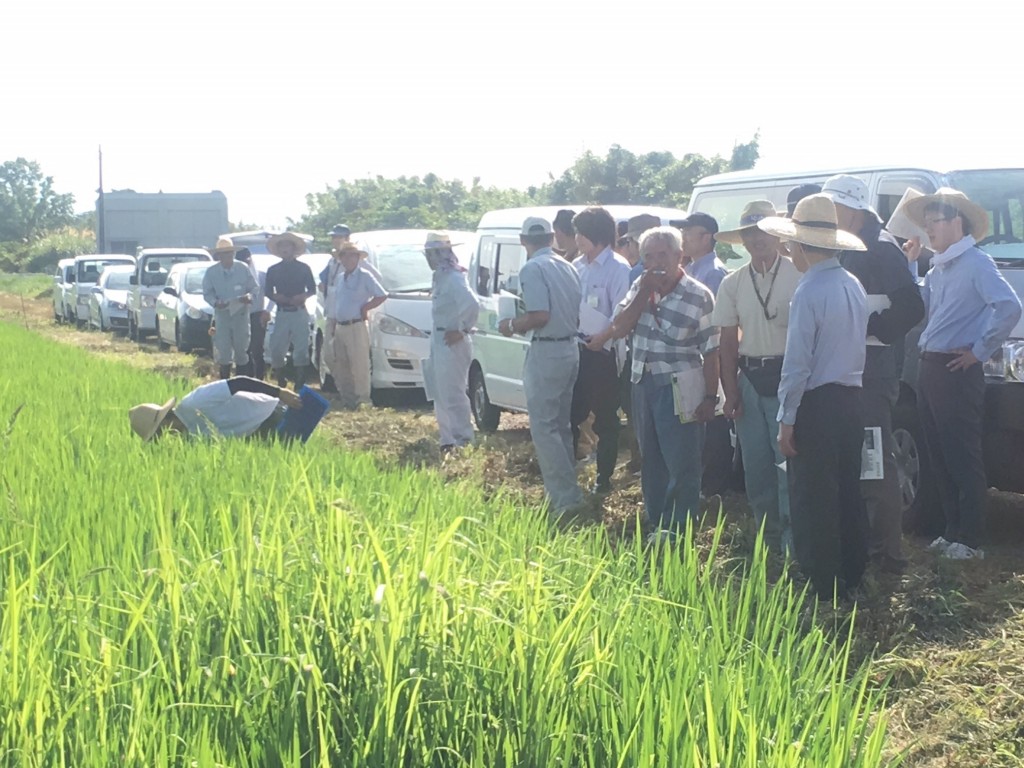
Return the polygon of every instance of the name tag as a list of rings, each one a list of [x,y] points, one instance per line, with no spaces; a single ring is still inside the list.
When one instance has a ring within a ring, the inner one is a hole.
[[[586,299],[586,304],[592,308],[596,309],[599,304],[599,297],[595,295],[589,295]]]

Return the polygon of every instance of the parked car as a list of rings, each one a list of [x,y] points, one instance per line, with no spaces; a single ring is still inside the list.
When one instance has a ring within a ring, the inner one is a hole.
[[[198,261],[212,262],[212,257],[206,249],[192,248],[145,248],[138,251],[135,274],[131,275],[128,302],[129,323],[128,332],[130,338],[137,341],[156,330],[155,319],[156,300],[165,285],[171,269],[175,264]]]
[[[943,171],[907,166],[846,168],[837,170],[772,174],[753,171],[728,173],[704,178],[695,185],[689,209],[714,215],[722,229],[737,227],[741,210],[750,200],[765,199],[784,209],[787,193],[795,186],[806,183],[822,184],[828,177],[840,173],[856,175],[867,184],[875,210],[887,222],[908,187],[929,195],[942,186],[959,189],[990,212],[990,234],[978,243],[994,260],[1019,297],[1024,295],[1024,168]],[[986,394],[983,448],[989,485],[1003,491],[1024,492],[1024,394],[1024,320],[1016,325],[1001,353],[985,364]],[[909,530],[934,530],[940,512],[932,497],[934,482],[923,445],[916,402],[919,327],[907,335],[899,398],[893,414],[893,436],[904,509],[904,524]],[[923,263],[918,266],[922,277],[928,265]],[[739,246],[735,250],[750,258]]]
[[[96,284],[90,291],[87,320],[89,327],[95,327],[102,331],[115,330],[127,331],[128,323],[127,302],[130,276],[135,272],[134,264],[129,265],[109,265],[102,270]]]
[[[104,255],[98,254],[78,255],[74,261],[75,279],[71,286],[71,298],[69,302],[72,318],[79,327],[84,327],[88,321],[90,299],[101,272],[108,265],[122,265],[134,266],[135,260],[131,255],[116,254]]]
[[[187,353],[196,348],[211,349],[210,329],[213,318],[213,309],[203,297],[203,281],[205,273],[213,265],[208,262],[197,261],[177,264],[171,267],[166,284],[156,299],[155,316],[155,332],[158,344],[163,350],[173,345],[180,351]]]
[[[520,245],[519,236],[524,218],[537,216],[552,220],[561,208],[570,208],[579,211],[587,207],[583,204],[496,210],[483,215],[477,229],[478,241],[469,266],[470,286],[478,293],[481,309],[473,345],[473,360],[470,368],[468,386],[475,423],[481,431],[497,430],[502,411],[526,412],[523,373],[529,342],[522,336],[504,337],[498,330],[498,320],[524,312],[518,280],[519,270],[525,262],[525,249]],[[660,217],[663,226],[687,216],[685,211],[655,206],[607,205],[606,209],[618,223],[645,212]]]
[[[424,385],[421,361],[429,356],[430,334],[432,328],[430,294],[432,273],[422,251],[428,229],[370,231],[351,234],[350,240],[367,250],[367,261],[378,273],[388,296],[384,304],[372,311],[369,319],[370,341],[371,385],[374,400],[379,401],[396,391],[422,389]],[[324,319],[323,295],[318,294],[317,327],[315,341],[315,364],[320,374],[322,388],[331,388],[330,375],[322,355]],[[463,265],[469,265],[476,237],[472,232],[449,232],[456,253]]]
[[[70,322],[70,311],[68,304],[74,279],[74,258],[68,258],[59,260],[53,277],[54,281],[52,295],[52,301],[55,320],[59,323],[66,321]]]

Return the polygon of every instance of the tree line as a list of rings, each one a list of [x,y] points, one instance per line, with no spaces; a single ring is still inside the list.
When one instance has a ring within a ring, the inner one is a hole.
[[[424,176],[378,177],[345,181],[306,196],[307,211],[298,219],[288,219],[290,228],[309,233],[326,242],[331,226],[342,221],[354,231],[411,228],[442,228],[473,231],[484,212],[495,209],[533,205],[634,203],[686,208],[695,183],[706,175],[754,167],[759,155],[758,134],[748,142],[735,145],[728,157],[687,154],[678,159],[670,152],[635,153],[615,144],[602,156],[587,150],[557,178],[550,174],[546,183],[523,190],[482,185],[477,177],[468,185],[458,179],[446,180],[430,172]],[[21,157],[0,164],[0,271],[51,271],[59,259],[96,251],[95,212],[74,214],[74,195],[56,191],[52,177],[44,174],[39,164]],[[253,227],[239,223],[234,230]]]

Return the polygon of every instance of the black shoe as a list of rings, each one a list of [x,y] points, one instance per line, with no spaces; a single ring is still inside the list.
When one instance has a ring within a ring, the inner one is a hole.
[[[226,379],[230,378],[232,366],[229,364],[225,365],[221,365],[219,368],[219,379]]]
[[[597,495],[606,495],[612,491],[612,486],[609,478],[599,478],[598,479],[593,487],[592,492]]]

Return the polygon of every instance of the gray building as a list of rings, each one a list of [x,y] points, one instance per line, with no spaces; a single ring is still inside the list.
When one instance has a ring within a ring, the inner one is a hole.
[[[102,242],[98,242],[99,250],[104,253],[135,254],[137,247],[213,247],[219,235],[229,231],[226,196],[220,191],[205,193],[138,193],[132,190],[117,190],[103,193],[96,201],[98,233],[102,233]]]

